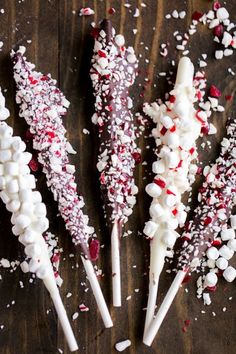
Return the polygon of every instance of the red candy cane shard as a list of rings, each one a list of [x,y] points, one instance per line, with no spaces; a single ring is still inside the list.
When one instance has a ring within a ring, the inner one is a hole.
[[[221,151],[220,155],[210,170],[205,182],[200,190],[199,197],[200,202],[195,211],[194,217],[190,224],[189,230],[182,235],[184,241],[178,262],[178,272],[169,290],[154,319],[149,327],[144,339],[144,343],[150,347],[174,299],[185,276],[187,271],[191,271],[198,267],[202,256],[207,249],[214,241],[222,228],[228,221],[231,215],[234,204],[235,206],[236,190],[236,124],[233,118],[230,118],[227,125],[227,138],[222,139],[221,147]],[[209,173],[212,176],[209,178]]]
[[[138,190],[135,184],[133,174],[136,162],[140,160],[140,152],[135,142],[136,135],[131,111],[132,105],[132,101],[129,95],[129,89],[133,84],[137,74],[138,62],[132,47],[125,48],[125,38],[121,35],[115,35],[115,31],[109,20],[103,20],[95,40],[94,49],[90,74],[94,90],[95,102],[95,112],[92,118],[93,123],[97,125],[99,130],[100,146],[97,167],[100,174],[101,187],[106,207],[106,212],[108,220],[112,222],[113,226],[111,236],[112,260],[113,302],[113,306],[121,306],[120,262],[120,238],[122,234],[122,227],[126,223],[136,201],[135,195]]]
[[[75,153],[65,135],[66,130],[61,119],[66,115],[69,102],[62,93],[56,86],[56,80],[52,79],[50,74],[46,75],[34,70],[34,65],[26,60],[24,47],[20,47],[18,51],[11,53],[14,65],[14,77],[17,88],[16,101],[20,106],[20,116],[24,117],[30,128],[30,132],[33,137],[33,148],[38,151],[38,159],[42,166],[47,179],[47,184],[58,204],[59,211],[72,238],[73,243],[81,246],[83,252],[81,256],[100,311],[106,327],[112,327],[112,321],[91,263],[91,259],[89,249],[89,242],[94,236],[94,229],[88,225],[88,216],[83,213],[84,202],[82,197],[78,195],[75,180],[75,167],[69,163],[69,153]]]

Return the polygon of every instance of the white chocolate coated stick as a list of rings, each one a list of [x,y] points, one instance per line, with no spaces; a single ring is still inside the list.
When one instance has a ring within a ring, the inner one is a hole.
[[[160,307],[155,318],[151,323],[143,338],[143,343],[148,346],[151,346],[152,343],[164,319],[175,297],[184,278],[187,272],[183,271],[178,271],[178,272],[174,280],[165,297],[163,302]]]
[[[176,239],[179,235],[175,232],[173,227],[171,226],[166,227],[166,214],[165,210],[170,206],[164,204],[164,208],[159,203],[161,199],[169,198],[162,192],[160,187],[154,183],[148,186],[149,194],[156,199],[151,209],[153,216],[152,220],[146,225],[145,230],[146,236],[153,237],[150,243],[150,259],[149,282],[149,292],[145,324],[144,333],[144,337],[153,318],[155,311],[159,279],[164,265],[167,247],[173,247]],[[193,104],[189,97],[189,92],[192,88],[193,84],[194,67],[190,59],[186,57],[180,59],[176,78],[176,82],[174,90],[178,90],[179,93],[176,96],[175,108],[179,113],[183,122],[186,118],[188,120],[190,114],[193,115]],[[165,171],[165,164],[163,160],[163,172],[162,176],[171,189],[176,176]],[[168,117],[165,111],[164,117],[160,115],[160,119],[164,125],[164,118],[166,119],[165,123],[170,122],[168,126],[172,126],[174,122],[171,117]],[[177,190],[180,202],[183,190]],[[163,211],[164,219],[164,224],[162,221],[162,215],[160,215],[160,207]],[[186,168],[185,177],[187,177],[189,165],[187,165]],[[191,126],[187,128],[189,131],[195,129]],[[155,208],[156,200],[158,200],[157,206],[159,209]],[[156,173],[160,173],[161,170],[157,170]],[[154,194],[157,189],[158,194]],[[160,164],[160,160],[156,162]]]
[[[84,256],[81,256],[82,261],[89,281],[95,298],[105,326],[107,328],[113,327],[113,323],[109,312],[102,292],[99,284],[92,264],[90,260],[89,259],[85,259]]]
[[[113,226],[111,237],[111,249],[112,269],[112,279],[113,299],[113,306],[116,307],[120,307],[121,305],[121,284],[120,263],[120,244],[118,227],[119,227],[117,222],[115,222]]]

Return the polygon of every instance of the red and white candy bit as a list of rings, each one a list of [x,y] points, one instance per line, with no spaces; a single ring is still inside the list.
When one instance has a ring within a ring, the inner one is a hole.
[[[62,217],[75,245],[80,244],[83,252],[81,256],[98,305],[106,327],[112,327],[112,321],[91,263],[91,256],[89,250],[89,241],[93,242],[95,241],[90,239],[94,236],[94,229],[88,226],[88,216],[83,213],[82,208],[84,204],[83,198],[77,194],[77,186],[75,182],[75,167],[69,163],[68,153],[75,153],[65,136],[66,130],[63,125],[62,118],[66,114],[69,103],[63,94],[56,86],[56,80],[52,79],[50,74],[46,75],[34,70],[34,65],[26,61],[24,55],[25,51],[25,47],[20,47],[18,51],[11,53],[14,65],[14,78],[16,82],[17,89],[16,100],[20,107],[20,116],[24,117],[30,128],[30,132],[33,136],[33,148],[38,151],[38,159],[43,167],[43,171],[46,175],[48,186],[51,190],[55,199],[58,203],[59,210]]]
[[[132,105],[132,101],[129,95],[129,89],[133,84],[137,74],[138,62],[132,47],[125,48],[125,38],[121,35],[115,35],[115,31],[109,20],[103,20],[98,31],[95,39],[94,52],[90,74],[94,90],[95,102],[95,112],[92,118],[93,123],[97,125],[99,129],[100,146],[97,167],[100,173],[100,182],[105,201],[107,218],[113,223],[111,239],[112,255],[113,297],[113,306],[121,306],[120,264],[119,245],[123,225],[127,222],[128,218],[132,214],[132,209],[136,201],[135,195],[138,189],[135,183],[133,174],[136,163],[140,162],[140,152],[135,142],[136,137],[133,116],[131,112]]]
[[[6,206],[6,209],[12,213],[11,221],[13,225],[12,230],[13,234],[18,237],[19,242],[24,245],[24,250],[29,262],[25,261],[20,265],[23,272],[34,272],[38,278],[43,280],[44,284],[49,292],[55,307],[71,352],[77,350],[78,346],[71,327],[63,304],[60,296],[49,254],[49,249],[42,234],[48,229],[49,222],[46,216],[47,211],[45,205],[42,201],[41,194],[35,190],[36,186],[35,177],[30,174],[30,170],[28,166],[31,158],[31,154],[25,151],[26,146],[19,136],[13,136],[13,129],[6,123],[1,121],[9,117],[9,112],[5,107],[5,100],[0,90],[0,172],[0,197]]]
[[[151,117],[156,125],[152,132],[156,142],[158,159],[154,162],[152,167],[153,171],[156,175],[152,183],[146,185],[146,191],[153,199],[150,209],[151,220],[147,222],[144,228],[144,233],[150,240],[151,254],[149,280],[149,293],[144,333],[146,332],[153,318],[155,309],[160,274],[163,268],[167,250],[173,248],[179,234],[175,230],[179,227],[183,227],[186,217],[185,205],[181,201],[182,195],[187,191],[191,190],[190,186],[195,179],[195,175],[197,171],[197,167],[194,163],[197,157],[196,141],[201,133],[201,127],[207,123],[207,116],[203,110],[196,111],[194,108],[194,102],[198,100],[193,83],[194,68],[189,58],[183,57],[179,63],[176,81],[174,89],[170,93],[169,100],[160,106],[156,103],[144,105],[144,112]]]
[[[155,317],[147,331],[143,342],[150,347],[172,303],[185,276],[187,271],[191,271],[199,266],[201,257],[208,248],[213,245],[219,233],[229,220],[235,202],[236,192],[236,123],[230,117],[227,128],[227,138],[222,139],[221,148],[221,153],[215,164],[210,168],[205,182],[199,192],[199,204],[195,212],[194,219],[190,223],[188,231],[184,232],[182,236],[184,240],[178,263],[178,272],[168,292]],[[214,279],[210,279],[212,285],[216,284],[217,280],[215,275]],[[208,285],[210,284],[208,278]]]

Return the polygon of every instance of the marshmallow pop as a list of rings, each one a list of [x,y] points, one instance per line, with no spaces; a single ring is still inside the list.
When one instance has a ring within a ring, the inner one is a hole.
[[[191,191],[191,185],[194,180],[197,167],[193,162],[197,157],[196,141],[200,134],[202,125],[206,124],[207,117],[203,111],[196,111],[193,103],[197,100],[193,83],[194,68],[189,58],[183,57],[179,62],[176,80],[174,88],[170,93],[168,101],[164,104],[159,105],[156,103],[144,105],[144,112],[151,117],[156,125],[152,132],[155,139],[157,148],[156,150],[157,160],[153,163],[152,170],[156,174],[152,183],[146,185],[146,191],[153,199],[150,208],[150,212],[151,220],[146,223],[144,229],[144,233],[150,241],[150,257],[149,284],[149,292],[144,332],[144,336],[153,318],[155,309],[159,282],[159,278],[163,268],[167,252],[173,248],[179,234],[175,230],[179,227],[183,227],[186,219],[185,205],[181,201],[182,195],[187,191]]]
[[[170,307],[187,272],[193,270],[200,265],[200,260],[202,256],[211,245],[218,234],[226,225],[231,215],[235,201],[236,195],[236,124],[232,118],[230,118],[227,127],[227,138],[222,139],[221,148],[221,152],[219,157],[209,171],[205,182],[199,192],[198,200],[200,200],[198,207],[196,208],[193,220],[190,222],[188,231],[184,232],[182,236],[184,241],[178,262],[178,271],[175,278],[154,319],[148,329],[144,338],[144,343],[150,347]]]
[[[66,114],[69,102],[62,93],[56,86],[56,80],[52,79],[50,74],[45,75],[34,70],[34,65],[27,61],[24,55],[25,51],[25,47],[20,47],[18,51],[12,51],[11,55],[14,65],[14,77],[17,89],[16,101],[20,106],[20,116],[24,118],[30,127],[30,131],[33,136],[33,148],[38,151],[38,158],[43,167],[43,171],[46,175],[48,188],[52,191],[54,198],[58,203],[59,210],[62,217],[75,245],[80,245],[82,250],[81,258],[84,266],[100,311],[106,327],[111,327],[113,324],[92,264],[89,249],[89,243],[94,235],[94,229],[88,225],[88,216],[84,214],[82,208],[84,204],[83,198],[77,194],[77,186],[75,182],[75,167],[69,163],[68,153],[75,153],[65,136],[66,132],[61,118]]]
[[[100,176],[100,181],[102,193],[103,194],[107,220],[113,224],[111,235],[113,302],[113,306],[121,306],[120,252],[120,241],[122,234],[122,228],[127,221],[132,212],[133,207],[136,202],[135,194],[139,191],[135,184],[133,175],[135,166],[140,160],[140,151],[137,147],[135,140],[136,136],[131,109],[133,105],[129,93],[129,89],[133,84],[137,74],[138,62],[132,47],[125,48],[125,38],[121,35],[115,35],[115,31],[109,20],[103,20],[100,26],[97,36],[95,36],[94,52],[91,64],[90,74],[94,90],[95,102],[95,112],[92,118],[93,123],[97,125],[100,139],[99,154],[97,166]]]
[[[30,172],[28,165],[32,157],[30,153],[25,152],[25,143],[17,136],[13,136],[13,129],[6,123],[1,121],[9,118],[9,111],[5,107],[5,101],[0,88],[0,186],[0,197],[6,206],[7,210],[12,213],[11,221],[13,225],[12,230],[13,234],[18,237],[19,242],[23,244],[25,253],[30,260],[29,263],[23,262],[22,270],[25,272],[29,271],[35,273],[38,278],[42,279],[52,299],[69,346],[70,350],[74,351],[78,349],[77,343],[71,327],[63,304],[60,296],[49,255],[48,247],[42,234],[48,229],[49,222],[46,216],[46,207],[42,200],[41,194],[36,189],[35,177]]]

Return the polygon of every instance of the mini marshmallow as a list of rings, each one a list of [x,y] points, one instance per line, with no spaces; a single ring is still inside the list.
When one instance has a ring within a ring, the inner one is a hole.
[[[233,257],[234,251],[227,246],[225,245],[223,245],[219,250],[220,256],[221,256],[227,260],[231,259]]]
[[[17,225],[15,225],[12,227],[12,231],[13,235],[18,236],[21,234],[22,234],[23,231],[22,228]],[[19,237],[18,241],[22,243]]]
[[[16,220],[15,222],[17,226],[23,229],[24,229],[30,225],[31,223],[31,218],[26,215],[22,214],[20,214],[16,217],[15,221]]]
[[[1,191],[0,194],[0,196],[2,200],[5,204],[9,203],[11,200],[9,196],[6,192],[7,191]]]
[[[15,179],[13,179],[9,181],[6,186],[6,189],[8,193],[17,193],[19,190],[19,185],[17,180]]]
[[[174,133],[169,133],[167,136],[167,143],[171,148],[175,148],[179,146],[180,142],[178,134]]]
[[[5,123],[1,123],[0,126],[0,136],[5,137],[3,138],[11,137],[13,134],[13,129]]]
[[[37,261],[39,260],[31,259],[29,263],[29,271],[33,273],[35,273],[40,267],[40,263]]]
[[[32,243],[36,241],[36,240],[39,236],[40,235],[33,230],[29,228],[27,228],[24,232],[24,234],[22,235],[24,238],[24,242],[27,243]]]
[[[1,191],[3,189],[5,189],[6,185],[6,178],[2,176],[0,176],[0,187]]]
[[[25,251],[26,255],[27,255],[32,258],[34,259],[40,256],[42,252],[42,250],[39,244],[34,243],[29,245],[28,244],[25,248]]]
[[[26,144],[22,141],[20,137],[14,137],[13,136],[11,145],[13,150],[16,151],[21,152],[25,151],[26,147]]]
[[[230,228],[226,229],[223,229],[220,234],[221,235],[221,239],[224,241],[226,241],[231,240],[235,238],[235,233],[234,229]]]
[[[230,224],[233,229],[236,230],[236,215],[231,215],[230,220]]]
[[[178,166],[179,162],[179,158],[177,153],[175,152],[169,152],[166,156],[168,166],[170,167],[168,168],[176,168]]]
[[[207,265],[210,269],[214,269],[215,267],[215,260],[208,259],[207,261]]]
[[[24,165],[28,165],[30,161],[32,158],[32,154],[27,152],[15,152],[12,157],[13,160],[19,162],[19,163]]]
[[[152,203],[152,205],[151,205],[149,210],[150,212],[151,217],[157,217],[157,218],[163,215],[164,211],[163,207],[158,203]]]
[[[0,149],[2,150],[9,149],[11,146],[12,138],[6,138],[4,139],[0,139]]]
[[[34,204],[39,203],[43,202],[42,201],[42,198],[41,193],[37,191],[33,191],[32,196],[32,200]]]
[[[212,247],[208,248],[208,249],[206,253],[207,257],[211,260],[216,260],[219,256],[219,252],[217,248],[215,247]]]
[[[235,252],[236,252],[236,239],[231,239],[233,240],[229,240],[227,244],[227,248],[228,247]]]
[[[153,162],[152,167],[152,169],[153,173],[158,174],[162,174],[165,170],[165,165],[163,161],[161,160]]]
[[[31,202],[33,198],[32,195],[32,190],[28,189],[23,189],[19,191],[19,200],[22,202]]]
[[[28,216],[32,218],[32,217],[34,214],[34,208],[33,203],[29,202],[24,202],[21,204],[20,213],[21,213]]]
[[[19,166],[17,162],[15,162],[9,161],[11,162],[6,162],[4,165],[4,172],[9,175],[12,176],[17,176],[19,173]]]
[[[217,284],[218,280],[218,278],[216,274],[212,272],[210,272],[206,274],[204,281],[204,287],[213,287]]]
[[[223,273],[223,276],[227,282],[233,282],[236,277],[236,269],[234,267],[230,266],[226,268]]]
[[[167,230],[163,232],[162,240],[167,247],[172,248],[173,248],[174,245],[176,241],[176,234],[173,232],[169,230]]]
[[[35,189],[36,187],[36,183],[34,175],[30,174],[28,175],[25,176],[25,177],[27,185],[27,188],[31,189]]]
[[[22,176],[29,174],[30,173],[30,169],[29,169],[28,165],[19,165],[19,174],[24,175]]]
[[[4,163],[5,162],[10,160],[12,155],[10,150],[4,150],[0,151],[0,162]]]
[[[172,118],[171,118],[168,116],[163,116],[159,118],[161,119],[160,120],[163,126],[167,129],[171,128],[173,126],[173,122]]]
[[[145,226],[143,231],[145,235],[149,237],[149,238],[153,238],[158,227],[156,223],[152,221],[149,221],[145,223]]]
[[[164,202],[167,207],[173,207],[175,205],[176,201],[176,196],[175,196],[171,194],[170,195],[166,195],[164,198]]]
[[[228,266],[228,260],[224,259],[226,258],[220,257],[219,257],[216,262],[216,266],[221,270],[223,270],[227,268]]]
[[[6,206],[7,210],[13,213],[18,211],[21,205],[21,204],[19,200],[12,200],[12,201],[6,204]]]
[[[48,229],[49,225],[49,220],[47,218],[43,217],[41,218],[39,218],[38,221],[33,224],[34,229],[40,233],[42,233],[46,231]]]
[[[151,183],[147,185],[145,189],[147,193],[148,194],[152,197],[155,198],[161,195],[162,191],[162,190],[158,185],[154,183]]]
[[[34,212],[36,216],[41,217],[45,217],[47,213],[46,207],[44,203],[39,203],[35,204],[34,208]]]

